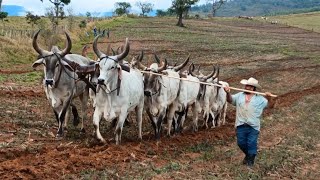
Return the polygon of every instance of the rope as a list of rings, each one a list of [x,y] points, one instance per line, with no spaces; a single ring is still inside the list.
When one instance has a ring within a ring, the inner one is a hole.
[[[218,84],[205,82],[200,82],[189,80],[185,78],[181,78],[165,75],[161,74],[148,71],[140,71],[141,73],[157,75],[158,76],[164,76],[170,78],[177,79],[190,82],[202,84],[207,85],[219,87],[223,88],[223,86]],[[252,93],[261,95],[266,96],[266,94],[261,92],[246,90],[247,89],[242,89],[233,87],[229,87],[230,89],[238,91]],[[277,95],[272,94],[271,97],[277,97]]]

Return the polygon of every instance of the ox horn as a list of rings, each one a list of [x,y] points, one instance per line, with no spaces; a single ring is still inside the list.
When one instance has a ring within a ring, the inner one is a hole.
[[[118,61],[120,61],[124,59],[129,53],[130,47],[128,38],[126,38],[125,46],[123,52],[120,54],[116,56]]]
[[[195,74],[194,74],[193,70],[194,72],[194,65],[192,62],[189,66],[189,74],[190,74],[195,77],[199,77]]]
[[[113,56],[115,56],[117,54],[115,50],[112,48],[111,49]]]
[[[40,30],[38,30],[34,36],[33,39],[33,47],[38,54],[42,56],[45,56],[49,54],[49,52],[40,48],[37,43],[37,39],[40,32]]]
[[[155,59],[158,64],[162,63],[161,62],[159,57],[155,54],[154,55]]]
[[[141,62],[143,59],[144,55],[144,51],[142,50],[140,55],[139,56],[138,60]]]
[[[158,67],[158,70],[156,71],[160,72],[166,69],[168,64],[167,59],[164,59],[164,62],[162,66]]]
[[[107,47],[106,55],[109,55],[110,54],[111,48],[110,44],[108,44]]]
[[[220,67],[218,66],[215,74],[213,75],[213,79],[216,79],[216,77],[219,83],[219,73]]]
[[[142,50],[141,53],[138,57],[137,60],[137,64],[138,68],[144,70],[146,70],[149,69],[140,62],[143,60],[144,53]]]
[[[87,46],[89,45],[84,45],[82,49],[82,56],[87,57],[87,51],[89,47]]]
[[[63,57],[67,54],[70,53],[72,46],[71,38],[70,37],[66,31],[65,33],[67,40],[66,48],[62,51],[60,55]]]
[[[214,75],[216,71],[216,67],[214,65],[213,67],[213,71],[208,75],[203,77],[203,78],[205,81],[210,78]]]
[[[185,61],[181,64],[177,66],[176,66],[173,68],[176,72],[179,71],[186,66],[189,61],[190,57],[190,54]]]
[[[100,58],[104,55],[103,54],[97,47],[97,42],[99,38],[101,35],[102,34],[100,34],[96,36],[93,43],[93,49],[95,53],[98,57],[99,58]]]

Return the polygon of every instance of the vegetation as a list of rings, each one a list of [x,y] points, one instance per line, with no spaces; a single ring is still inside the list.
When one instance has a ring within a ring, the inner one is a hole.
[[[127,2],[116,2],[115,5],[115,13],[119,16],[126,14],[130,13],[129,12],[130,7],[131,9],[131,4]]]
[[[6,12],[0,12],[0,20],[4,21],[4,20],[8,15],[8,13]]]
[[[138,1],[137,3],[136,1],[136,6],[140,8],[142,13],[141,15],[144,16],[146,16],[144,15],[152,11],[154,5],[151,3]]]
[[[188,12],[192,5],[193,5],[199,1],[200,0],[173,0],[172,3],[171,9],[175,12],[178,17],[178,21],[176,25],[180,27],[183,27],[184,25],[182,21],[183,15],[188,13]]]
[[[38,23],[41,18],[40,16],[32,14],[31,12],[27,12],[26,17],[25,17],[28,23],[32,25],[32,29],[34,26],[34,25],[38,24]]]
[[[241,15],[246,16],[255,16],[270,15],[274,15],[293,12],[296,11],[302,11],[307,12],[314,11],[320,8],[320,2],[317,0],[280,0],[282,1],[276,0],[261,0],[257,1],[249,0],[230,0],[225,2],[223,6],[215,13],[215,16],[237,16]],[[204,14],[208,14],[212,9],[212,3],[208,0],[208,4],[191,7],[191,11]]]
[[[64,8],[63,10],[64,5],[68,5],[71,1],[72,0],[49,0],[54,6],[54,8],[51,8],[47,9],[46,16],[48,16],[51,20],[53,27],[53,32],[56,32],[56,29],[59,23],[58,24],[58,19],[63,19],[65,17]],[[43,0],[39,0],[42,1],[43,3]]]

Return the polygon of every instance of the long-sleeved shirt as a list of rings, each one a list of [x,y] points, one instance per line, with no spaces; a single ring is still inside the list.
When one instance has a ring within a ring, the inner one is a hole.
[[[264,97],[260,95],[254,95],[248,103],[245,102],[245,93],[241,92],[236,94],[232,95],[232,104],[237,107],[236,108],[236,120],[235,125],[236,127],[245,124],[247,124],[259,131],[260,131],[260,121],[263,110],[267,107],[268,103],[268,100]]]

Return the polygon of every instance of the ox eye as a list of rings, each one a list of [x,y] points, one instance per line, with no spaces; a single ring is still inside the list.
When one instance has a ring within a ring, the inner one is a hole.
[[[110,70],[115,68],[113,65],[110,69]]]

